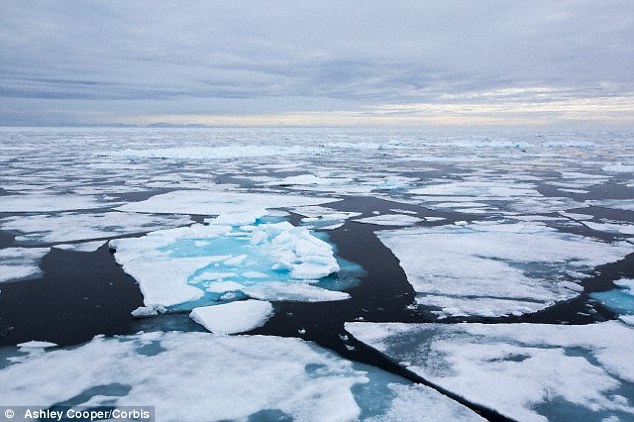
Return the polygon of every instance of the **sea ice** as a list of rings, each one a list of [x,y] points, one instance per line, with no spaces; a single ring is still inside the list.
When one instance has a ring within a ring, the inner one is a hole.
[[[36,277],[42,273],[39,264],[40,260],[49,252],[50,248],[33,248],[11,247],[10,248],[0,249],[0,282],[4,282]]]
[[[273,315],[273,307],[270,302],[250,299],[243,301],[238,301],[212,306],[194,308],[190,314],[191,318],[211,332],[218,335],[223,335],[247,332],[264,325],[269,318]]]
[[[569,288],[569,278],[564,275],[565,271],[586,272],[601,264],[617,261],[633,251],[634,247],[626,243],[609,244],[574,235],[562,233],[535,222],[512,224],[474,224],[452,225],[424,228],[411,228],[379,232],[378,237],[397,257],[417,295],[417,303],[441,308],[437,313],[442,316],[463,316],[467,315],[496,316],[533,312],[578,295],[578,291]]]
[[[54,242],[69,242],[94,239],[98,239],[117,236],[125,234],[140,233],[181,226],[193,223],[188,216],[156,216],[136,213],[114,212],[107,212],[98,214],[64,213],[49,215],[34,215],[9,217],[0,221],[0,226],[3,230],[23,233],[17,236],[15,240],[53,243]]]
[[[77,252],[84,252],[89,253],[97,251],[100,247],[107,243],[104,239],[99,241],[85,242],[81,243],[63,244],[54,245],[53,248],[57,249],[70,251]]]
[[[236,214],[250,212],[255,209],[283,208],[322,204],[339,201],[339,198],[321,198],[295,195],[267,193],[224,191],[220,187],[214,190],[180,190],[154,196],[144,201],[126,204],[116,209],[123,211],[168,214],[186,214],[207,215]]]
[[[259,298],[278,295],[281,288],[280,283],[317,283],[320,279],[340,270],[332,246],[311,234],[306,228],[294,226],[287,222],[271,223],[258,222],[250,225],[237,226],[217,224],[204,225],[198,224],[189,227],[153,232],[141,238],[118,239],[110,242],[110,247],[116,249],[115,258],[125,271],[136,279],[140,286],[146,305],[158,304],[168,306],[197,301],[197,306],[216,302],[221,298],[222,293],[240,291],[245,294],[250,289]],[[314,290],[320,288],[312,285],[312,289],[290,287],[289,295],[297,299],[303,291],[309,301],[319,295]],[[267,288],[261,287],[272,282],[278,282]],[[341,299],[338,295],[330,294],[332,298]],[[219,220],[226,221],[221,214]]]
[[[382,226],[411,226],[424,220],[415,216],[410,215],[394,214],[383,214],[385,215],[380,215],[358,219],[353,220],[353,221],[361,223],[377,225]]]
[[[591,293],[591,297],[600,301],[615,312],[627,315],[634,315],[634,280],[623,278],[613,281],[617,288],[609,291],[597,292]]]
[[[106,338],[100,335],[82,346],[31,354],[11,361],[0,373],[0,392],[3,402],[16,406],[37,404],[45,409],[61,403],[77,406],[137,406],[141,403],[152,403],[163,422],[180,422],[211,420],[246,420],[351,421],[360,420],[385,421],[418,419],[423,415],[431,420],[482,420],[477,414],[431,389],[405,380],[367,365],[353,363],[301,339],[258,336],[216,336],[206,333],[156,332],[123,337]]]
[[[240,285],[220,288],[223,291],[240,290],[249,297],[262,300],[281,301],[290,301],[313,302],[332,301],[345,300],[350,298],[349,294],[345,292],[324,289],[304,282],[296,282],[290,283],[284,282],[268,281],[270,282],[254,284],[250,286],[242,286]]]
[[[346,323],[345,329],[356,338],[376,349],[427,380],[471,401],[496,410],[507,417],[524,421],[544,421],[552,419],[572,420],[582,412],[590,421],[615,416],[625,420],[633,419],[634,413],[631,392],[634,387],[634,368],[630,356],[634,343],[634,329],[616,320],[603,323],[581,326],[534,324],[454,324]]]
[[[3,196],[0,202],[0,212],[47,212],[105,208],[118,204],[101,201],[97,196],[66,194],[53,195],[43,194],[24,194],[22,195],[15,195]]]

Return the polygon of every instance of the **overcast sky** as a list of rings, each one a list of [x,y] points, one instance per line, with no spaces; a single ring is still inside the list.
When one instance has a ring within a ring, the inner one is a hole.
[[[89,1],[56,1],[0,0],[0,125],[19,125],[195,123],[218,125],[293,124],[561,124],[634,125],[634,0],[545,1],[421,1]]]

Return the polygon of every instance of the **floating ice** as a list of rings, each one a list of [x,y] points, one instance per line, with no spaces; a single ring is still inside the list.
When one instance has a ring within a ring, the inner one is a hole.
[[[245,301],[237,301],[219,305],[194,308],[190,313],[190,317],[196,322],[200,324],[213,333],[219,335],[223,335],[247,332],[264,325],[269,318],[273,315],[273,308],[270,302],[249,299]]]
[[[111,202],[101,201],[97,196],[65,194],[54,195],[38,194],[25,194],[23,195],[15,195],[3,196],[0,202],[0,212],[47,212],[88,209],[104,208],[116,205]]]
[[[634,165],[631,165],[623,164],[619,162],[619,163],[610,164],[602,167],[602,170],[607,173],[634,173]]]
[[[320,279],[340,270],[331,245],[315,237],[305,228],[292,226],[289,222],[273,223],[258,223],[249,225],[235,226],[215,224],[205,225],[196,224],[190,227],[154,232],[140,238],[111,240],[110,247],[116,249],[115,258],[125,271],[138,281],[146,305],[157,304],[168,306],[200,300],[197,305],[213,303],[221,299],[223,293],[251,290],[257,298],[278,294],[281,284],[274,284],[267,288],[259,287],[272,282],[291,284],[299,282],[317,283]],[[315,292],[319,287],[314,286],[310,290],[290,287],[292,296],[296,299],[303,289],[309,300],[317,296]],[[221,214],[219,220],[226,221]],[[340,299],[338,295],[329,295]]]
[[[29,342],[18,344],[17,347],[23,349],[34,349],[47,348],[55,347],[59,346],[55,343],[43,341],[29,341]]]
[[[0,226],[3,230],[19,232],[24,234],[16,236],[16,240],[20,241],[53,242],[67,242],[112,237],[124,234],[141,233],[191,224],[189,217],[181,216],[156,216],[134,213],[112,212],[96,214],[65,213],[50,215],[36,215],[9,217],[2,220]]]
[[[590,420],[600,420],[611,415],[629,421],[634,414],[631,392],[634,387],[634,365],[630,359],[631,351],[634,346],[634,329],[616,321],[584,326],[573,326],[534,324],[453,324],[346,323],[346,330],[358,339],[383,353],[424,378],[475,403],[494,409],[508,417],[521,421],[577,420],[580,411]]]
[[[220,287],[222,291],[240,290],[245,294],[250,297],[262,300],[281,301],[290,301],[313,302],[332,301],[345,300],[351,298],[348,293],[337,291],[324,289],[304,282],[295,282],[291,283],[270,281],[265,283],[260,283],[245,287],[240,285],[227,287]]]
[[[424,386],[412,384],[401,378],[366,365],[354,364],[316,346],[298,339],[260,336],[216,336],[206,333],[172,333],[137,334],[133,336],[109,338],[99,337],[79,347],[28,355],[0,370],[0,388],[3,402],[16,406],[37,404],[46,408],[62,403],[93,406],[132,406],[141,403],[153,403],[162,421],[245,420],[350,421],[359,420],[386,421],[419,419],[421,415],[432,420],[482,420],[478,415],[461,405]]]
[[[53,248],[63,250],[78,252],[88,252],[88,253],[97,251],[98,249],[106,243],[105,239],[104,241],[99,241],[87,242],[71,244],[62,244],[54,245]]]
[[[542,224],[529,222],[514,224],[469,224],[422,228],[412,228],[379,232],[378,237],[397,257],[417,295],[416,303],[442,308],[438,313],[443,316],[456,315],[496,316],[534,312],[552,305],[557,301],[569,299],[577,295],[578,291],[569,287],[570,278],[563,274],[567,271],[586,272],[601,264],[617,261],[633,251],[634,247],[626,243],[611,245],[579,236],[561,233]]]
[[[628,235],[634,235],[634,225],[630,224],[610,223],[606,222],[602,223],[599,223],[587,221],[583,221],[582,224],[593,230],[615,233],[623,234]]]
[[[11,247],[10,248],[0,249],[0,282],[4,282],[30,278],[39,276],[42,272],[39,266],[40,260],[49,252],[50,248],[33,248]]]
[[[380,215],[353,220],[353,221],[361,223],[377,225],[382,226],[410,226],[423,221],[422,219],[411,215],[393,214],[383,214],[385,215]]]
[[[233,192],[219,189],[213,190],[180,190],[154,196],[144,201],[126,204],[116,209],[123,211],[156,213],[163,214],[186,214],[209,215],[248,213],[255,209],[282,208],[322,204],[339,201],[339,198],[321,198],[286,194]]]
[[[595,292],[590,295],[592,297],[604,303],[608,307],[616,312],[628,315],[634,315],[634,280],[622,278],[613,282],[617,287],[617,289],[601,292]]]

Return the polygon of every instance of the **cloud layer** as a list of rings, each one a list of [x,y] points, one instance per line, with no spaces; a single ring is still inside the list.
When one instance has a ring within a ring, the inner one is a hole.
[[[551,2],[453,1],[248,2],[62,1],[5,1],[0,19],[0,124],[94,124],[114,122],[146,124],[162,120],[184,122],[243,121],[275,118],[278,123],[289,116],[320,116],[318,120],[348,118],[379,121],[394,117],[423,123],[438,110],[455,120],[508,118],[508,112],[527,120],[570,120],[599,106],[601,112],[598,120],[622,124],[633,123],[634,3],[624,0]]]

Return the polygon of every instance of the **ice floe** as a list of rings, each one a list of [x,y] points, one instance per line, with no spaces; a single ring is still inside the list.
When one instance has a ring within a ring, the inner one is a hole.
[[[218,188],[206,190],[180,190],[154,196],[144,201],[130,203],[117,208],[118,210],[132,212],[142,212],[162,214],[185,214],[208,215],[233,214],[248,213],[255,209],[283,208],[312,205],[317,205],[339,201],[339,198],[321,198],[305,196],[272,193],[242,192],[229,191]]]
[[[115,212],[108,212],[97,214],[73,213],[67,212],[58,214],[46,215],[42,214],[10,217],[0,220],[0,226],[3,230],[20,233],[15,240],[26,242],[30,241],[51,243],[56,242],[70,242],[84,240],[105,238],[128,234],[148,232],[166,228],[177,227],[193,223],[188,216],[159,216],[135,213]]]
[[[424,386],[412,384],[401,378],[366,365],[354,364],[316,346],[298,339],[260,336],[216,336],[206,333],[173,333],[150,333],[114,338],[97,337],[83,346],[26,355],[11,361],[0,373],[2,400],[15,406],[37,404],[45,409],[61,403],[89,406],[137,406],[141,403],[151,403],[162,421],[241,420],[353,421],[358,420],[386,421],[418,419],[422,415],[431,420],[482,420],[478,415],[461,405]]]
[[[585,326],[574,326],[535,324],[454,324],[346,323],[346,330],[356,338],[376,349],[427,380],[467,399],[495,410],[508,417],[521,421],[579,420],[580,411],[589,420],[600,420],[609,416],[629,421],[634,416],[634,405],[631,394],[634,389],[634,366],[630,358],[634,342],[634,329],[617,320]]]
[[[53,195],[41,194],[26,194],[24,195],[15,195],[3,196],[0,202],[0,212],[44,212],[65,211],[89,209],[104,208],[117,204],[101,200],[95,196],[66,194]]]
[[[415,216],[411,215],[393,214],[384,214],[353,220],[353,221],[366,224],[370,224],[382,226],[409,226],[414,225],[424,220]]]
[[[39,264],[40,260],[49,252],[50,248],[33,248],[11,247],[10,248],[0,249],[0,282],[12,281],[35,277],[42,274]]]
[[[378,232],[378,237],[398,258],[409,282],[417,293],[416,298],[418,304],[441,308],[437,313],[442,316],[465,316],[469,315],[494,316],[529,313],[548,307],[559,301],[569,299],[577,295],[579,291],[565,271],[587,272],[599,265],[619,260],[634,251],[634,247],[626,243],[609,244],[574,235],[562,233],[537,222],[511,224],[467,224],[422,228],[410,228]]]
[[[237,291],[245,295],[249,291],[259,298],[284,297],[281,284],[303,283],[291,288],[286,295],[298,300],[303,293],[310,302],[318,297],[340,300],[341,295],[328,293],[316,294],[317,286],[305,287],[305,283],[317,283],[320,279],[340,270],[331,245],[312,235],[305,227],[296,227],[287,222],[276,222],[262,223],[258,220],[255,224],[237,226],[221,224],[195,225],[189,227],[153,232],[141,238],[118,239],[110,242],[110,247],[116,250],[114,259],[139,283],[146,305],[158,304],[167,306],[196,301],[198,306],[216,302],[223,299],[223,293],[233,293],[232,299]],[[225,222],[236,222],[235,218],[224,218],[222,214],[218,219]]]
[[[247,332],[264,325],[269,318],[273,315],[273,307],[270,302],[250,299],[243,301],[238,301],[212,306],[194,308],[190,314],[191,318],[211,332],[218,335],[223,335]]]
[[[57,249],[70,251],[77,252],[86,252],[88,253],[97,251],[100,247],[107,243],[105,240],[103,241],[96,241],[79,243],[67,244],[62,244],[54,245],[53,248]]]

